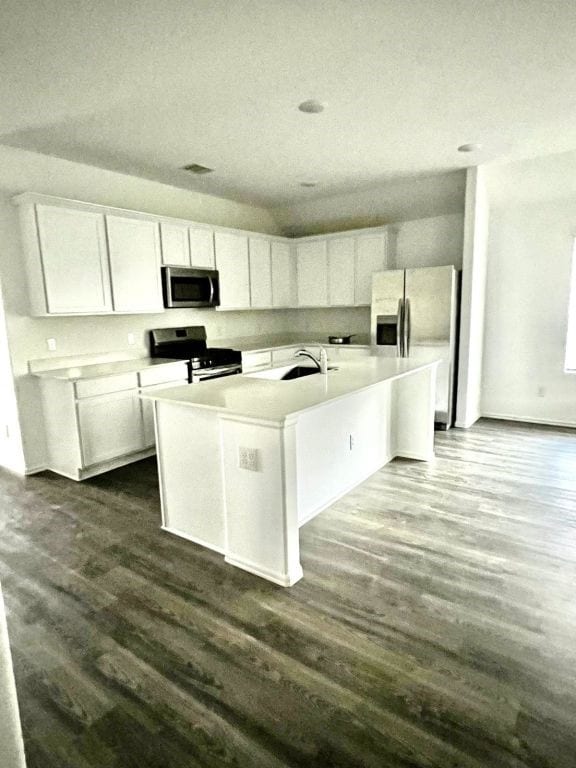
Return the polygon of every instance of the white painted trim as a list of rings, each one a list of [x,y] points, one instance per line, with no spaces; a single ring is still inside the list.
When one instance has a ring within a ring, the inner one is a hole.
[[[16,470],[11,470],[18,474],[26,476],[35,474],[40,472],[49,470],[49,467],[45,464],[40,464],[38,465],[34,465],[26,467],[23,473]]]
[[[395,454],[393,458],[403,458],[420,461],[430,461],[435,458],[435,453],[433,452],[425,454],[422,454],[414,452],[410,452],[404,451],[404,452]]]
[[[474,425],[482,416],[481,412],[477,412],[469,416],[465,421],[457,419],[455,422],[455,427],[463,429],[468,429]]]
[[[164,531],[182,538],[223,555],[225,554],[225,548],[217,546],[212,543],[198,537],[194,537],[178,530],[167,526],[163,524],[159,527]]]
[[[507,414],[483,412],[482,414],[482,418],[488,418],[513,421],[528,424],[535,424],[547,426],[555,426],[576,429],[576,422],[563,421],[559,420],[541,419]]]
[[[297,571],[294,575],[285,576],[280,572],[271,571],[249,561],[242,560],[229,556],[225,556],[225,561],[229,564],[240,568],[253,574],[266,579],[281,586],[286,587],[292,586],[303,577],[303,571],[300,565]]]

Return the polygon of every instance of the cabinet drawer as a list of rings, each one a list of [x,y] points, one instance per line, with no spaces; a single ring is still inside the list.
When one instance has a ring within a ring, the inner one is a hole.
[[[139,381],[141,387],[172,382],[180,382],[187,379],[188,374],[186,362],[179,361],[172,364],[161,365],[143,370],[139,372]]]
[[[268,367],[270,367],[272,361],[272,357],[269,351],[263,352],[256,352],[242,353],[242,368],[244,373]]]
[[[83,398],[134,389],[138,388],[138,381],[137,372],[132,373],[120,374],[92,379],[77,381],[75,385],[76,397],[80,399]]]

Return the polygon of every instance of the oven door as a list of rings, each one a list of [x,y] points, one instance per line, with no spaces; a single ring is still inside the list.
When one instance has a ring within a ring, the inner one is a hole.
[[[241,365],[237,364],[233,364],[235,365],[223,366],[216,368],[200,370],[192,370],[191,375],[191,383],[200,383],[214,379],[241,374]]]
[[[164,303],[165,308],[198,307],[211,307],[219,305],[219,289],[218,272],[214,270],[199,270],[183,268],[162,267],[162,280]]]

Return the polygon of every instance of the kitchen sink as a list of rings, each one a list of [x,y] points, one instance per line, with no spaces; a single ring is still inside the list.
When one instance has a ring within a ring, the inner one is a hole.
[[[278,368],[268,369],[253,373],[243,374],[248,377],[281,381],[292,380],[321,373],[317,368],[312,366],[294,365],[289,365]],[[329,366],[328,371],[337,370],[337,367]]]
[[[302,377],[320,373],[319,369],[308,366],[295,365],[281,377],[281,380],[289,380]]]

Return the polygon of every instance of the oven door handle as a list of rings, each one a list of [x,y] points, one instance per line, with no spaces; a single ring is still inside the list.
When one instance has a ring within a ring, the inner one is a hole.
[[[192,374],[194,380],[195,377],[197,383],[201,383],[204,381],[236,375],[241,373],[240,367],[222,372],[217,372],[210,374],[204,375],[196,373],[196,375]]]

